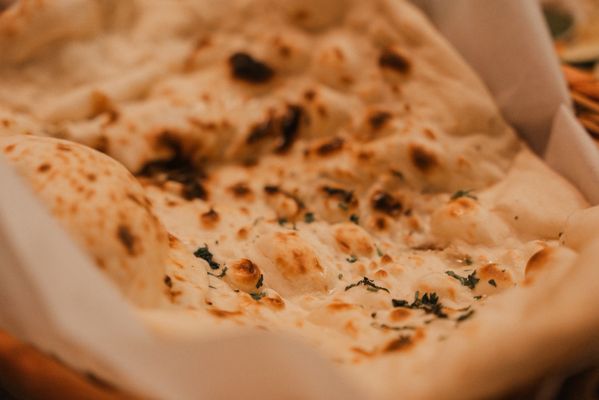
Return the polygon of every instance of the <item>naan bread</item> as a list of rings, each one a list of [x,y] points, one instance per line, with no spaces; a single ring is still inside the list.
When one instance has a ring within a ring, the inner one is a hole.
[[[598,270],[593,265],[599,246],[595,232],[599,210],[591,209],[579,193],[532,154],[507,125],[480,81],[418,11],[403,0],[347,1],[115,1],[23,1],[0,16],[0,116],[0,151],[22,174],[75,239],[139,309],[151,327],[161,334],[176,337],[206,337],[249,328],[295,334],[324,353],[375,398],[474,398],[498,394],[596,352],[599,343]]]

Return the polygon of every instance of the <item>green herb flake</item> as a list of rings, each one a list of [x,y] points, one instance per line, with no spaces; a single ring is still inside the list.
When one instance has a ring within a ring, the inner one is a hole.
[[[495,287],[497,287],[497,284],[495,280],[493,279],[491,279],[487,282],[491,285]]]
[[[199,248],[193,253],[195,257],[200,258],[206,261],[209,265],[211,269],[215,270],[220,268],[220,264],[219,264],[213,260],[213,254],[209,251],[208,247],[205,243],[204,246]]]
[[[456,320],[457,324],[458,323],[462,322],[470,318],[476,312],[473,310],[471,310],[459,316]]]
[[[349,218],[351,222],[352,222],[357,225],[359,225],[359,216],[355,214],[351,214]]]
[[[483,298],[483,297],[482,295],[478,295],[473,297],[475,300],[479,300]]]
[[[304,222],[309,224],[310,223],[314,222],[315,218],[313,213],[311,212],[307,212],[304,216]]]
[[[339,204],[338,202],[338,207],[344,211],[347,211],[349,208],[348,203],[344,202],[340,202]]]
[[[404,300],[392,299],[392,306],[395,307],[404,307],[408,308],[410,307],[410,303],[408,301]]]
[[[208,275],[218,278],[223,278],[226,274],[228,267],[225,266],[221,272],[221,273],[217,275],[207,271]]]
[[[255,287],[258,288],[262,287],[263,285],[264,276],[265,275],[261,274],[257,282]]]
[[[474,195],[471,194],[472,190],[459,190],[452,194],[452,195],[450,198],[452,201],[462,197],[465,197],[470,198],[474,200],[478,200],[478,198]]]
[[[479,280],[481,280],[476,277],[476,271],[464,278],[460,276],[453,271],[446,271],[446,274],[458,280],[459,280],[462,285],[471,288],[469,289],[474,289]]]
[[[365,286],[368,291],[376,292],[380,290],[387,291],[385,292],[389,293],[389,289],[379,286],[376,285],[373,280],[371,280],[365,276],[364,275],[363,279],[355,283],[353,283],[345,287],[345,291],[346,291],[354,287],[361,286]]]
[[[354,255],[349,256],[351,257],[346,258],[346,261],[350,263],[355,263],[358,259],[358,257]]]
[[[256,293],[250,293],[250,295],[255,301],[259,301],[264,297],[266,296],[266,292],[260,292]]]
[[[424,310],[426,314],[433,314],[439,318],[447,318],[447,314],[443,313],[443,305],[439,302],[439,298],[437,294],[433,292],[429,293],[424,293],[421,298],[419,291],[416,291],[414,300],[411,304],[405,300],[392,299],[391,302],[393,307],[401,307],[413,309],[419,309]]]
[[[381,257],[384,255],[384,254],[378,246],[379,245],[375,245],[376,251],[378,256]]]
[[[288,221],[287,218],[283,217],[282,217],[277,220],[277,221],[280,226],[284,226]]]

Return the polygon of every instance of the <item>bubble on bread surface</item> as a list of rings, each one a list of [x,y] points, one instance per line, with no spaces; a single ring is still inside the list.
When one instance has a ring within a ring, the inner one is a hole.
[[[103,154],[81,145],[57,139],[19,135],[0,138],[0,150],[21,176],[27,180],[36,194],[76,242],[88,252],[98,268],[108,276],[131,301],[142,306],[150,306],[158,303],[162,289],[163,268],[168,250],[167,236],[163,227],[152,211],[148,200],[139,184],[123,166]]]
[[[296,231],[291,232],[274,232],[261,236],[257,241],[256,245],[257,249],[255,262],[259,264],[269,282],[269,286],[284,296],[290,296],[303,293],[318,292],[325,292],[328,287],[325,274],[325,269],[320,261],[316,251]]]

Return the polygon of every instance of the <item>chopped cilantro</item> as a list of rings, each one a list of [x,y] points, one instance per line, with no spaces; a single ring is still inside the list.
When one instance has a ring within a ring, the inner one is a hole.
[[[472,190],[459,190],[452,194],[452,195],[450,198],[450,200],[455,200],[462,197],[466,197],[470,198],[474,200],[478,200],[478,198],[474,195],[471,194]]]
[[[264,277],[262,273],[259,278],[259,279],[256,284],[256,288],[259,288],[263,286],[263,283]]]
[[[471,310],[459,316],[456,320],[457,323],[459,323],[468,319],[476,312],[473,310]]]
[[[350,263],[355,263],[358,259],[355,255],[351,255],[350,257],[345,260]]]
[[[476,271],[475,271],[471,274],[469,274],[466,278],[459,276],[459,275],[452,271],[446,271],[446,274],[458,280],[459,280],[462,285],[471,288],[469,289],[474,289],[479,280],[481,280],[476,277]]]
[[[255,301],[259,301],[264,297],[266,296],[266,292],[260,292],[256,293],[250,293],[250,295]]]
[[[353,283],[345,287],[345,291],[346,291],[354,287],[360,286],[361,285],[365,286],[367,290],[371,291],[376,292],[380,290],[383,290],[389,293],[389,289],[379,286],[377,286],[374,282],[374,281],[364,276],[363,279],[355,283]]]
[[[279,221],[277,221],[280,226],[284,226],[288,221],[287,218],[283,217],[282,217],[277,220]]]
[[[314,222],[315,218],[313,213],[311,212],[307,212],[304,216],[304,222],[309,223],[307,224]]]
[[[198,257],[196,258],[201,258],[206,261],[209,265],[211,269],[215,270],[220,268],[219,264],[213,260],[213,254],[209,251],[208,247],[205,243],[204,246],[199,248],[194,252],[194,256]]]
[[[351,222],[353,222],[355,224],[359,225],[359,216],[355,214],[351,214],[349,218]]]
[[[217,278],[222,278],[224,277],[226,273],[228,268],[225,266],[221,272],[221,273],[217,275],[210,272],[206,272],[209,273],[207,274],[213,276]]]
[[[496,281],[493,279],[491,279],[487,282],[491,285],[495,287],[497,287]]]
[[[414,300],[411,304],[405,300],[392,299],[392,303],[393,307],[401,307],[415,309],[420,309],[424,310],[426,314],[433,314],[440,318],[447,318],[447,315],[442,311],[443,307],[439,300],[438,296],[435,292],[429,293],[425,293],[420,299],[418,291],[416,291]]]
[[[384,255],[384,254],[378,246],[379,245],[375,245],[376,251],[378,256],[381,257]]]
[[[481,295],[476,295],[478,296],[474,296],[475,301],[476,300],[478,300],[482,299],[483,296]]]
[[[404,300],[392,299],[392,306],[395,307],[410,307],[410,303],[408,301]]]

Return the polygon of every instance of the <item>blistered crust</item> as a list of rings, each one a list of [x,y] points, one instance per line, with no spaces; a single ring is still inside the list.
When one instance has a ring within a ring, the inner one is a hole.
[[[579,261],[577,253],[591,242],[597,221],[575,189],[552,172],[522,145],[501,117],[481,82],[420,14],[403,1],[182,1],[164,8],[162,1],[119,2],[114,12],[97,14],[102,23],[52,42],[44,42],[24,54],[28,68],[12,68],[10,59],[0,60],[0,102],[12,110],[7,134],[43,132],[76,141],[105,152],[133,172],[152,204],[152,210],[169,232],[167,256],[155,290],[167,300],[148,315],[158,332],[189,339],[246,328],[299,334],[353,374],[374,396],[425,398],[480,396],[496,392],[509,384],[512,371],[532,376],[544,370],[526,344],[567,342],[571,334],[583,341],[591,337],[576,327],[595,327],[595,320],[572,320],[566,335],[559,329],[553,309],[563,312],[594,293],[582,293],[570,304],[568,277]],[[117,228],[114,245],[138,253],[137,233]],[[501,361],[519,362],[511,343],[530,356],[526,374]],[[73,0],[57,6],[45,1],[38,17],[46,7],[65,17],[63,4],[80,4]],[[554,361],[565,355],[543,350]],[[93,6],[77,15],[97,12]]]

